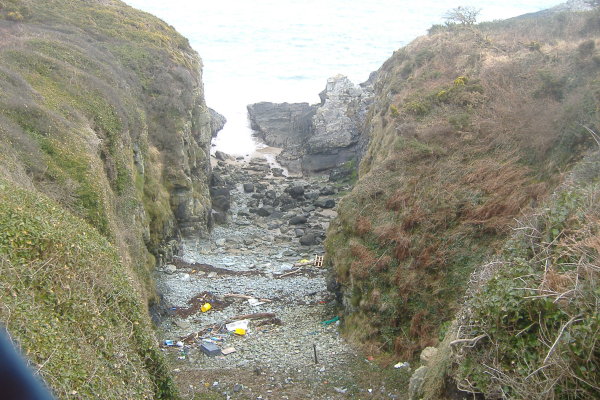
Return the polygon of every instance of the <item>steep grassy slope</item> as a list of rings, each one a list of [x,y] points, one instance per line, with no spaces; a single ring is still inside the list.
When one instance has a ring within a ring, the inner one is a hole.
[[[3,132],[1,169],[18,184],[45,192],[94,225],[101,233],[110,238],[139,270],[147,276],[146,265],[153,266],[153,261],[146,253],[146,246],[155,252],[163,238],[173,236],[178,228],[199,232],[206,229],[209,206],[207,187],[209,130],[208,115],[203,101],[198,58],[184,39],[162,22],[117,2],[79,2],[75,8],[72,2],[51,1],[47,2],[6,2],[2,10],[18,9],[23,18],[22,22],[0,21],[3,36],[0,43],[2,84],[0,103],[1,128]],[[146,232],[143,243],[138,232]]]
[[[597,340],[600,336],[600,214],[599,187],[600,148],[579,164],[557,191],[536,213],[521,218],[516,229],[498,257],[490,263],[480,268],[472,278],[473,290],[449,336],[454,340],[451,372],[461,387],[469,391],[485,393],[487,398],[536,399],[590,399],[600,395],[600,344]]]
[[[586,127],[596,130],[598,125],[600,54],[596,48],[600,28],[597,12],[566,13],[484,24],[473,27],[434,27],[428,35],[397,51],[378,71],[375,83],[377,97],[366,128],[371,142],[360,166],[360,178],[355,188],[340,204],[340,217],[328,230],[327,254],[346,314],[344,329],[347,336],[374,352],[386,349],[411,359],[426,345],[435,345],[444,334],[460,305],[473,270],[503,247],[517,216],[535,209],[554,189],[594,142]]]
[[[210,122],[203,96],[200,60],[184,38],[163,22],[118,1],[0,0],[0,170],[4,195],[0,219],[6,226],[0,248],[3,295],[0,319],[35,362],[44,365],[42,371],[60,398],[74,390],[84,397],[121,398],[170,396],[168,377],[161,375],[165,370],[152,342],[146,306],[155,297],[151,274],[157,259],[169,256],[168,241],[182,234],[205,234],[210,219],[210,201],[208,193]],[[23,243],[19,241],[33,232],[36,236]]]
[[[6,181],[0,180],[0,314],[4,325],[31,362],[33,367],[46,381],[58,398],[146,399],[155,398],[172,398],[174,392],[166,364],[156,345],[156,339],[148,322],[147,313],[136,283],[129,277],[113,246],[91,226],[44,196],[17,188]]]

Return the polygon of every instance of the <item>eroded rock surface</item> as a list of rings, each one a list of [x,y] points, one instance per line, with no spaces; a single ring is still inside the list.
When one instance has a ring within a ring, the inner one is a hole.
[[[208,108],[208,109],[210,116],[210,122],[211,136],[214,137],[218,134],[218,132],[222,130],[225,125],[227,121],[227,119],[222,115],[213,109],[212,108]]]
[[[312,124],[312,120],[316,110],[316,106],[312,106],[307,103],[278,103],[262,102],[253,104],[247,106],[251,121],[251,126],[263,139],[269,146],[289,148],[301,146],[311,134],[313,129]]]
[[[285,103],[258,103],[247,106],[253,129],[271,146],[283,147],[283,151],[276,159],[293,173],[302,173],[307,175],[328,173],[350,161],[359,159],[363,147],[362,130],[367,110],[372,102],[372,91],[369,82],[357,86],[342,74],[328,79],[326,89],[320,93],[321,105],[311,105],[304,103],[289,104]]]

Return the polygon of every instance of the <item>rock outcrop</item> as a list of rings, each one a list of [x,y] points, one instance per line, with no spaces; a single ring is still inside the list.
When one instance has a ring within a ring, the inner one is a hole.
[[[347,77],[340,75],[328,79],[326,90],[320,93],[321,105],[310,105],[306,103],[298,103],[292,104],[258,103],[247,106],[253,129],[271,146],[282,147],[283,151],[278,157],[278,161],[294,173],[314,174],[327,173],[334,169],[359,158],[361,153],[361,138],[367,110],[373,99],[369,82],[359,86],[354,85]]]
[[[291,148],[296,148],[302,145],[313,132],[312,120],[317,108],[306,103],[277,103],[263,102],[253,104],[247,106],[251,122],[251,126],[268,145],[276,147]]]
[[[358,155],[358,145],[363,128],[367,109],[372,100],[372,96],[368,88],[354,85],[347,77],[339,75],[328,80],[326,88],[320,95],[322,103],[313,119],[314,132],[306,141],[304,147],[304,153],[302,157],[302,170],[309,173],[316,173],[332,169],[340,166],[348,161],[356,159]]]
[[[222,115],[213,109],[212,108],[208,108],[208,109],[210,116],[210,121],[211,135],[212,137],[216,137],[218,133],[219,132],[223,129],[227,121],[226,117]]]

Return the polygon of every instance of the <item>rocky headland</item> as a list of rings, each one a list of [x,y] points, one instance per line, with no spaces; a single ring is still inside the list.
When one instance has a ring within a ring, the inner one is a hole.
[[[208,108],[209,113],[210,117],[210,123],[211,135],[212,137],[216,137],[218,133],[222,130],[225,125],[227,121],[226,117],[220,114],[212,108]]]
[[[373,100],[373,94],[370,81],[357,86],[344,76],[340,75],[328,79],[325,90],[320,93],[321,103],[317,105],[310,105],[306,103],[259,103],[248,105],[248,113],[254,130],[268,145],[284,148],[276,159],[292,173],[315,174],[328,174],[343,167],[352,168],[348,163],[356,165],[365,149],[367,140],[362,133],[368,108]]]

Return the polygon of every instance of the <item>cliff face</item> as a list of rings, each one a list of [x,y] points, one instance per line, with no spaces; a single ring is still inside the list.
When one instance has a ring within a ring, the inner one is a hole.
[[[330,226],[327,236],[327,263],[332,269],[331,288],[337,292],[345,314],[344,330],[347,337],[373,352],[383,349],[411,360],[426,346],[436,345],[445,335],[461,304],[472,273],[504,247],[517,216],[541,213],[540,207],[589,148],[597,145],[587,128],[597,132],[598,120],[598,13],[590,12],[549,14],[475,26],[432,27],[430,33],[396,52],[377,72],[374,83],[375,99],[365,125],[370,142],[361,163],[358,183],[339,205],[339,218]],[[515,333],[528,325],[509,325],[493,328]],[[469,376],[469,364],[464,364],[463,377],[485,376],[481,369]],[[520,309],[532,322],[544,313],[538,308],[530,314]],[[472,390],[497,390],[483,384]],[[570,314],[564,312],[559,319],[566,324]],[[561,324],[555,325],[550,336],[557,334]],[[445,382],[441,372],[437,382]],[[505,346],[500,351],[515,351]]]
[[[80,224],[80,232],[91,242],[81,246],[83,260],[97,241],[106,241],[107,254],[118,254],[117,264],[112,264],[119,274],[104,275],[102,284],[133,293],[129,301],[136,317],[128,322],[129,316],[115,308],[103,316],[117,325],[134,323],[141,326],[140,333],[122,326],[123,331],[131,331],[129,351],[154,351],[145,304],[155,296],[151,276],[157,258],[166,257],[170,250],[164,243],[181,235],[200,235],[206,233],[211,209],[208,188],[211,127],[209,112],[204,102],[200,60],[187,41],[162,21],[117,1],[31,1],[7,0],[0,2],[0,167],[3,191],[37,199],[47,207],[49,215],[67,213]],[[37,246],[66,246],[80,238],[51,239],[51,244],[41,244],[32,239],[15,249],[16,238],[31,233],[27,223],[18,228],[9,224],[46,217],[36,207],[36,201],[28,201],[19,207],[20,216],[12,215],[10,209],[3,207],[0,253],[3,269],[46,262],[53,271],[65,256],[58,249],[54,255],[36,250]],[[99,340],[84,333],[80,339],[64,325],[71,318],[80,319],[77,309],[69,309],[57,315],[52,307],[67,302],[64,292],[47,299],[48,310],[37,310],[57,317],[56,341],[64,333],[65,351],[70,347],[91,352],[80,356],[111,362],[115,354],[86,346],[97,340],[116,341],[98,329]],[[3,297],[1,315],[9,330],[37,363],[49,358],[53,348],[36,345],[36,336],[45,334],[30,313],[14,314],[9,297]],[[56,356],[45,365],[50,384],[61,395],[67,386],[83,395],[96,389],[83,376],[92,374],[84,364],[78,371],[66,371]],[[161,359],[156,352],[145,356],[140,352],[140,381],[155,380],[139,395],[159,396],[161,389]],[[110,374],[98,377],[106,391],[104,398],[133,398],[114,394],[126,389],[127,382],[110,382]],[[76,257],[67,264],[74,272],[50,283],[68,287],[70,279],[78,279],[79,264]],[[39,297],[38,287],[25,285],[17,291]],[[69,374],[81,374],[82,378],[71,385],[64,385]],[[51,227],[43,225],[37,233],[43,237]]]
[[[210,211],[208,190],[210,119],[203,97],[199,58],[184,39],[162,22],[117,2],[84,2],[75,7],[67,2],[13,2],[15,6],[4,6],[5,20],[1,21],[2,82],[1,112],[3,135],[1,168],[6,176],[19,185],[46,194],[89,222],[126,252],[128,248],[135,247],[142,253],[148,249],[156,254],[160,243],[179,234],[205,233]],[[13,7],[21,18],[10,17]],[[144,232],[144,242],[139,243],[139,232]]]

